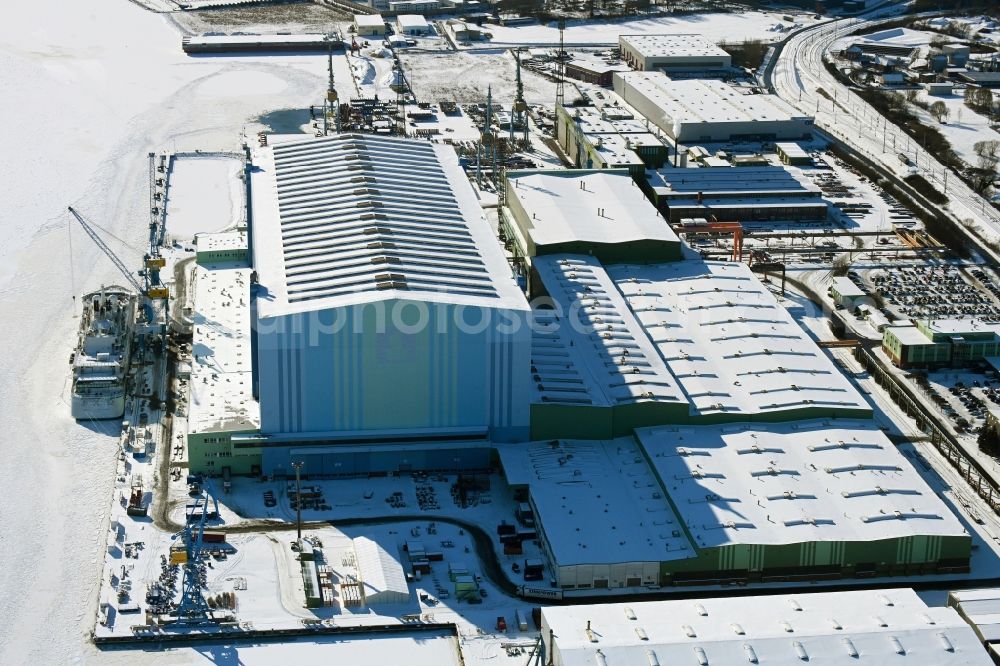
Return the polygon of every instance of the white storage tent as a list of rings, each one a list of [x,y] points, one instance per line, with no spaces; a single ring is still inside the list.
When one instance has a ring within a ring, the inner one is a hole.
[[[378,544],[367,537],[358,537],[353,540],[353,544],[360,577],[363,584],[365,603],[370,606],[385,604],[393,604],[406,603],[409,598],[409,590],[403,569],[399,561]]]

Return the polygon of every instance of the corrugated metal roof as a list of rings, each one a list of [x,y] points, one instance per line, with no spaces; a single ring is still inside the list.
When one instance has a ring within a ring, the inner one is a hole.
[[[455,302],[482,306],[526,308],[526,302],[513,280],[511,271],[451,148],[418,141],[362,135],[340,135],[333,137],[284,142],[262,150],[255,156],[254,211],[255,263],[269,298],[260,300],[261,316],[397,297]]]

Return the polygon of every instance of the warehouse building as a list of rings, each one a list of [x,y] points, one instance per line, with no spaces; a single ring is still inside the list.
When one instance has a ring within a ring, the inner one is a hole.
[[[761,222],[823,222],[828,219],[829,208],[820,188],[794,168],[766,166],[734,169],[730,167],[668,168],[646,172],[648,188],[656,206],[673,223],[688,218],[715,218],[720,221]]]
[[[525,326],[508,335],[480,322],[526,321],[528,305],[450,147],[367,135],[341,135],[333,138],[282,143],[262,151],[255,161],[254,214],[255,263],[262,295],[256,299],[259,381],[263,433],[268,434],[342,433],[346,438],[359,434],[438,439],[441,435],[516,438],[527,433],[527,412],[517,399],[517,391],[525,387],[529,340]]]
[[[613,83],[613,76],[615,72],[629,71],[629,66],[616,59],[604,58],[589,54],[575,54],[563,65],[566,77],[610,88]]]
[[[530,269],[532,257],[564,253],[586,253],[608,262],[626,261],[643,262],[677,261],[682,257],[680,240],[643,194],[626,170],[520,170],[506,172],[505,204],[500,213],[505,235],[514,241],[513,253],[524,260]]]
[[[395,24],[396,35],[419,36],[429,34],[431,30],[430,25],[422,15],[410,14],[402,14],[397,16]]]
[[[288,474],[292,456],[306,462],[306,474],[335,475],[411,469],[481,469],[489,466],[489,442],[526,439],[529,427],[528,391],[530,336],[526,320],[531,310],[451,148],[418,141],[346,134],[330,138],[287,141],[256,150],[251,181],[255,285],[252,299],[248,296],[250,269],[246,267],[243,298],[232,286],[221,293],[222,305],[245,313],[248,339],[250,311],[254,318],[254,349],[238,351],[247,371],[253,361],[253,396],[260,400],[256,426],[219,439],[220,453],[243,462],[232,473]],[[221,330],[206,326],[207,333],[226,339]]]
[[[659,71],[671,73],[692,72],[701,73],[731,69],[731,55],[700,34],[661,34],[657,35],[643,34],[641,35],[619,35],[619,49],[623,58],[633,69],[643,71]]]
[[[954,366],[959,367],[1000,355],[1000,326],[975,319],[914,319],[912,325],[896,326],[887,326],[883,332],[882,348],[895,364],[901,368]]]
[[[851,312],[860,304],[872,301],[863,290],[849,278],[845,277],[834,277],[829,288],[830,295],[836,304],[843,307]]]
[[[972,540],[961,524],[881,431],[872,422],[811,420],[785,424],[745,423],[709,426],[665,426],[636,430],[635,435],[605,441],[554,439],[498,447],[505,478],[514,490],[526,492],[556,587],[564,591],[612,588],[640,588],[737,583],[802,582],[888,576],[945,574],[968,571]]]
[[[786,424],[748,424],[698,427],[668,426],[637,430],[636,435],[651,467],[676,508],[699,555],[697,559],[671,563],[664,570],[665,582],[680,584],[709,578],[772,581],[968,572],[972,540],[956,517],[873,422],[815,420]]]
[[[786,421],[819,417],[871,418],[871,407],[745,264],[690,259],[671,263],[602,265],[596,257],[583,255],[536,256],[531,264],[552,304],[536,307],[532,346],[532,439],[610,439],[631,434],[635,428],[651,425],[751,421]]]
[[[250,264],[248,239],[246,229],[216,233],[206,233],[198,234],[195,239],[196,253],[196,262],[202,266],[231,264],[244,266]]]
[[[556,138],[565,155],[579,168],[627,168],[635,178],[641,179],[646,169],[662,167],[668,160],[670,152],[666,144],[648,128],[648,122],[636,118],[622,106],[607,105],[601,109],[590,107],[556,107]]]
[[[777,155],[782,162],[787,165],[800,166],[810,166],[814,165],[814,160],[811,154],[804,149],[799,144],[792,142],[779,142],[775,144],[775,150]]]
[[[193,288],[195,308],[192,317],[192,351],[187,433],[189,468],[193,473],[224,474],[260,474],[260,452],[234,452],[231,442],[232,435],[256,433],[260,426],[260,408],[253,394],[250,295],[252,269],[245,263],[227,261],[219,265],[199,263],[194,272]]]
[[[354,25],[356,32],[359,37],[383,37],[386,33],[386,26],[383,17],[379,14],[358,14],[354,16]]]
[[[743,140],[756,140],[765,141],[806,139],[811,136],[814,118],[802,114],[775,95],[745,93],[720,81],[710,80],[672,80],[659,72],[628,72],[614,74],[614,91],[644,116],[678,142],[727,142]]]
[[[992,662],[973,632],[952,608],[928,606],[911,588],[790,594],[542,607],[541,632],[544,663],[553,666],[633,665],[666,666],[676,664],[708,665],[761,664],[788,666],[807,662],[835,666],[853,666],[858,663],[951,666],[989,666]]]
[[[611,442],[558,440],[506,446],[499,449],[502,466],[508,483],[515,489],[527,489],[544,551],[548,557],[558,586],[563,589],[590,588],[633,588],[659,586],[662,561],[695,557],[696,553],[673,509],[644,460],[635,441],[630,438]]]

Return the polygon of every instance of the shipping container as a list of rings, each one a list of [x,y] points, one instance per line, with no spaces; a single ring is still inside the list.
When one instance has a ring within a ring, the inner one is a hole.
[[[521,609],[516,609],[515,613],[515,617],[516,621],[519,631],[528,631],[528,622],[526,617],[524,613]]]

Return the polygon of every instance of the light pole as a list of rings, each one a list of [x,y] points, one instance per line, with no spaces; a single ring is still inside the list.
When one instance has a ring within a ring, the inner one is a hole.
[[[301,523],[301,507],[302,505],[300,479],[300,471],[304,463],[300,460],[296,460],[291,463],[295,470],[296,478],[296,501],[297,539],[300,543],[302,538]]]

